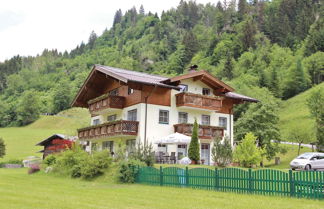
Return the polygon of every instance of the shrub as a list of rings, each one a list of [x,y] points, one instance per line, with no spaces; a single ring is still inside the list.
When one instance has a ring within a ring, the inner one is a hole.
[[[262,155],[264,154],[264,150],[256,146],[256,137],[251,133],[247,133],[241,142],[236,148],[234,152],[234,159],[238,161],[242,167],[250,167],[262,161]]]
[[[200,159],[199,143],[198,140],[198,124],[196,118],[193,127],[192,135],[191,140],[189,147],[188,156],[192,161],[198,162]]]
[[[28,174],[32,174],[37,172],[40,171],[40,166],[38,164],[34,164],[33,166],[32,164],[28,170]]]
[[[145,164],[145,163],[139,160],[131,159],[127,161],[121,161],[119,167],[119,180],[124,183],[134,183],[136,179],[136,177],[139,171],[138,168],[146,165]]]
[[[54,172],[63,174],[64,175],[68,175],[74,178],[78,178],[80,177],[86,179],[91,179],[95,177],[104,173],[104,170],[108,168],[112,161],[110,154],[106,151],[96,152],[90,155],[79,147],[74,147],[70,150],[68,150],[57,155],[54,166]]]
[[[55,164],[56,162],[56,156],[52,154],[47,156],[46,157],[43,161],[43,165],[44,164],[47,166],[51,166]]]
[[[230,139],[226,138],[225,137],[223,145],[221,142],[221,138],[215,138],[212,150],[212,154],[213,160],[218,166],[224,167],[228,165],[231,162],[232,158],[232,148],[230,143]]]
[[[0,137],[0,158],[1,158],[6,155],[5,154],[6,147],[3,139]]]
[[[152,144],[146,145],[142,145],[140,141],[135,148],[135,150],[129,157],[129,158],[143,162],[148,166],[153,166],[155,161],[154,155],[153,148]]]

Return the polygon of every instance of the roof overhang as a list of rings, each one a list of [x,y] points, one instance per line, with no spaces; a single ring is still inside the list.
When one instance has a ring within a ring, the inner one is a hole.
[[[38,146],[43,146],[47,144],[49,142],[54,139],[66,139],[66,136],[62,134],[55,134],[46,139],[42,141],[35,145]]]

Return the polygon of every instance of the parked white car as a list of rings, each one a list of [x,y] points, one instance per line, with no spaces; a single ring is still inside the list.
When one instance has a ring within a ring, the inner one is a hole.
[[[300,155],[292,161],[291,161],[290,165],[292,169],[292,170],[299,169],[309,170],[324,169],[324,153],[311,152],[307,152]]]

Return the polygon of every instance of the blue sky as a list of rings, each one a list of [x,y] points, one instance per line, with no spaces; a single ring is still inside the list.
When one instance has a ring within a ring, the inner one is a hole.
[[[0,8],[0,62],[13,56],[18,54],[24,56],[40,54],[45,48],[52,49],[56,48],[61,51],[74,49],[81,41],[87,42],[90,33],[93,29],[99,36],[105,28],[110,28],[114,17],[115,11],[120,8],[123,12],[134,6],[138,9],[143,4],[145,11],[158,12],[159,14],[163,11],[177,6],[180,0],[119,0],[115,1],[107,0],[57,0],[53,1],[47,0],[2,0]],[[219,0],[196,0],[197,3],[206,3],[210,2],[216,4]]]

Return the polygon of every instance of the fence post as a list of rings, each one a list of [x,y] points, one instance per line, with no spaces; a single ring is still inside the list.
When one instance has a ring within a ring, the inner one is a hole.
[[[253,191],[253,181],[252,174],[252,170],[253,169],[249,168],[248,173],[248,181],[249,189],[249,193],[252,193]]]
[[[188,168],[187,166],[185,171],[186,181],[186,187],[188,187],[189,183],[189,173]]]
[[[162,166],[160,166],[160,186],[163,186],[163,173]]]
[[[294,181],[293,174],[292,170],[289,170],[289,177],[290,191],[290,195],[291,197],[295,196],[295,187],[294,183],[296,183]]]
[[[215,180],[214,178],[215,182],[215,190],[219,190],[219,177],[218,168],[215,168]]]

